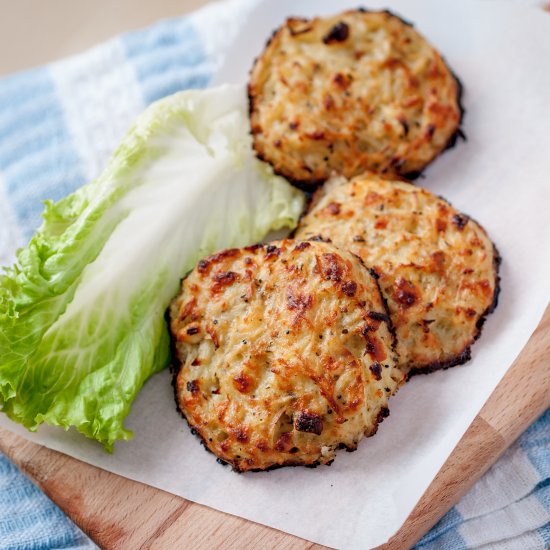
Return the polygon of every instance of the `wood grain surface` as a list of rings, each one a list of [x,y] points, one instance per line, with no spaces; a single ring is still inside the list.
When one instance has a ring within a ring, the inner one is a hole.
[[[25,440],[0,428],[0,449],[9,457],[101,547],[109,549],[159,548],[212,549],[247,549],[251,548],[306,549],[323,547],[270,528],[196,504],[165,492],[105,471]],[[400,550],[410,547],[444,515],[524,430],[550,406],[550,305],[541,322],[525,347],[460,441],[399,532],[378,550]]]

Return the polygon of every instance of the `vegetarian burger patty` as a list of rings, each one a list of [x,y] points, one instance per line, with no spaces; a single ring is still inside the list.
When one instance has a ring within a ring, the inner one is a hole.
[[[337,447],[355,449],[361,437],[375,434],[379,422],[388,414],[388,399],[406,378],[397,366],[391,323],[376,280],[358,258],[327,243],[285,240],[271,244],[224,251],[202,260],[183,282],[180,293],[170,306],[170,325],[178,366],[174,383],[178,407],[209,450],[239,471],[262,470],[277,466],[327,464],[333,460]]]
[[[310,188],[326,180],[334,171],[349,178],[368,170],[408,175],[419,172],[446,147],[454,142],[461,120],[460,85],[439,54],[412,26],[389,12],[371,12],[357,9],[327,18],[289,19],[277,30],[252,68],[249,85],[250,115],[254,147],[258,156],[273,165],[275,171],[301,187]]]
[[[496,306],[498,291],[498,253],[483,228],[467,216],[454,209],[448,202],[419,187],[400,181],[390,181],[373,174],[365,174],[349,181],[336,177],[317,191],[308,212],[301,221],[296,232],[296,238],[305,239],[320,236],[358,255],[378,273],[382,292],[387,301],[397,338],[397,350],[403,367],[426,372],[463,363],[470,358],[470,346],[478,336],[485,318]]]

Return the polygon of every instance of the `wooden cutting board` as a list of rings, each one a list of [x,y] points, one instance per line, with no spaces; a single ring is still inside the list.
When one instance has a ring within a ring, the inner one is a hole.
[[[277,530],[217,511],[134,481],[118,476],[28,441],[0,428],[0,450],[8,456],[102,548],[115,549],[152,548],[201,548],[245,549],[254,548],[301,549],[322,547]],[[398,533],[380,549],[388,550],[409,548],[444,515],[530,424],[550,406],[550,305],[541,322],[523,350],[469,428]]]

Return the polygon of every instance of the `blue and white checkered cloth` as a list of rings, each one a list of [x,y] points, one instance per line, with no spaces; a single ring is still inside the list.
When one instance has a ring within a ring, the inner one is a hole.
[[[230,0],[208,6],[190,16],[161,22],[147,29],[123,35],[78,56],[0,80],[0,265],[11,263],[15,249],[24,244],[40,222],[41,200],[48,198],[58,199],[97,176],[111,153],[135,117],[152,101],[185,88],[205,86],[223,59],[223,52],[239,30],[239,24],[258,0]],[[416,546],[421,550],[481,548],[505,550],[550,548],[550,410],[539,419],[475,486]],[[44,495],[33,485],[4,457],[0,454],[0,549],[95,548],[94,544]]]

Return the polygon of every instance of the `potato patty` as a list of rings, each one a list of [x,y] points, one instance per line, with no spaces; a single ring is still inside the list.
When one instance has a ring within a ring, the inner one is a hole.
[[[388,414],[387,401],[406,377],[398,367],[391,324],[375,278],[356,256],[325,243],[286,241],[224,251],[202,260],[183,282],[181,291],[170,307],[170,324],[178,367],[174,381],[178,407],[209,450],[239,471],[262,470],[277,466],[326,464],[332,462],[337,447],[355,449],[361,437],[375,434],[378,423]]]
[[[334,178],[315,194],[308,213],[302,219],[296,231],[296,238],[305,239],[320,236],[358,255],[379,274],[379,283],[387,301],[397,338],[397,350],[403,367],[426,372],[463,363],[470,358],[470,346],[478,336],[485,318],[496,306],[498,291],[498,253],[483,228],[467,216],[457,211],[446,201],[419,187],[400,181],[390,181],[371,173],[348,181],[343,178]]]
[[[249,85],[250,115],[254,147],[259,157],[273,165],[275,171],[301,187],[310,188],[326,180],[333,171],[349,178],[368,170],[411,176],[421,171],[430,161],[455,140],[461,120],[460,85],[439,54],[412,26],[389,12],[372,12],[356,10],[326,18],[302,19],[291,18],[277,30],[252,68]]]

